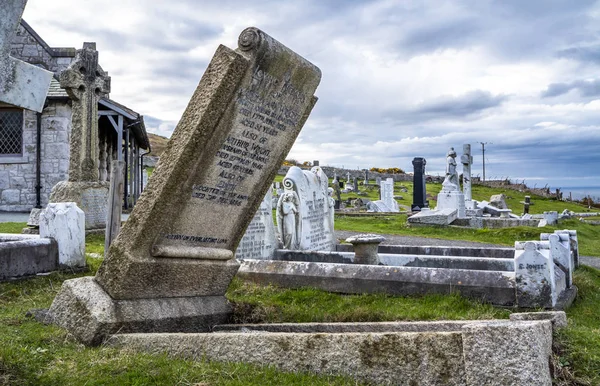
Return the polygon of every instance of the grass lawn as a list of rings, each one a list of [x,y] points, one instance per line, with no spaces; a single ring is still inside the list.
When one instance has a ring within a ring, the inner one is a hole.
[[[326,377],[303,373],[284,373],[269,367],[189,361],[104,347],[89,348],[77,343],[62,330],[53,326],[45,326],[24,315],[29,309],[49,307],[63,280],[84,275],[94,275],[102,260],[91,256],[103,255],[104,245],[103,235],[87,237],[86,249],[90,271],[84,274],[57,273],[31,279],[0,284],[0,385],[164,385],[357,385],[354,380],[342,377]],[[234,306],[233,322],[329,322],[507,318],[511,311],[463,298],[456,294],[407,297],[380,295],[340,295],[308,288],[294,290],[257,285],[234,279],[226,295]],[[600,270],[583,266],[574,274],[579,293],[575,303],[568,311],[569,326],[556,335],[554,366],[557,385],[600,385]],[[577,229],[581,255],[600,256],[600,227],[582,223],[574,219],[561,222],[560,227],[530,228],[523,227],[487,230],[427,227],[407,227],[405,215],[385,217],[336,217],[336,229],[466,240],[512,245],[514,241],[539,239],[539,233],[562,229]],[[532,213],[568,209],[582,212],[586,209],[574,204],[533,198]],[[0,232],[19,233],[25,223],[0,223]],[[509,206],[519,209],[520,193],[510,191]],[[473,195],[477,199],[489,198],[495,191],[484,188]],[[409,206],[413,194],[399,193],[407,198],[398,202]],[[370,199],[377,199],[377,190],[367,192]],[[434,192],[437,185],[427,189]]]

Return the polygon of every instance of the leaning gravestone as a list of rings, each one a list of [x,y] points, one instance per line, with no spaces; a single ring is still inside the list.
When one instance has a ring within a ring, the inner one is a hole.
[[[38,112],[42,112],[53,73],[32,64],[27,63],[10,56],[11,46],[14,34],[18,28],[27,0],[0,0],[0,101],[15,106]]]
[[[293,166],[288,171],[283,181],[285,191],[280,198],[277,208],[277,222],[279,234],[286,249],[293,249],[311,251],[329,251],[334,249],[335,239],[333,219],[334,204],[328,195],[328,178],[320,167],[313,167],[309,172]],[[288,210],[291,204],[296,206],[297,214]],[[286,200],[289,197],[297,197],[297,199]],[[285,240],[292,240],[290,243]]]
[[[109,334],[120,332],[200,332],[226,320],[232,310],[224,295],[239,266],[233,254],[316,101],[314,94],[321,76],[318,68],[257,28],[248,28],[240,34],[237,51],[219,46],[179,123],[148,185],[109,251],[96,276],[65,281],[49,312],[57,323],[66,328],[85,344],[98,344]]]
[[[60,74],[60,85],[66,90],[72,101],[72,126],[70,144],[69,172],[68,181],[61,181],[53,187],[50,198],[50,202],[75,202],[85,213],[86,229],[98,229],[106,227],[109,187],[109,183],[100,180],[99,176],[98,113],[98,101],[110,92],[110,78],[98,64],[98,54],[95,43],[84,43],[83,48],[77,51],[74,61]]]
[[[278,246],[272,211],[273,207],[273,198],[272,189],[269,188],[255,215],[247,228],[245,233],[240,242],[236,251],[235,256],[238,260],[253,259],[272,259],[274,253]]]

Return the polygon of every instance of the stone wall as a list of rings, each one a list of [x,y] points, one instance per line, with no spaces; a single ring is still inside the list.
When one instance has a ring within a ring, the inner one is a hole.
[[[24,110],[23,123],[23,155],[21,160],[13,160],[9,163],[3,162],[0,157],[0,211],[29,211],[36,205],[36,187],[37,115],[34,111]],[[69,148],[71,109],[69,105],[64,102],[51,101],[42,113],[41,142],[41,203],[44,207],[48,202],[49,195],[52,188],[57,182],[68,178]]]
[[[16,35],[12,38],[11,51],[11,56],[32,64],[37,65],[53,72],[60,72],[68,67],[75,53],[75,49],[65,48],[53,49],[44,45],[35,37],[20,23]]]
[[[332,179],[336,173],[339,179],[346,181],[349,172],[351,178],[357,177],[361,183],[364,179],[365,174],[363,170],[350,169],[346,169],[327,166],[320,166],[326,175]],[[378,176],[382,179],[391,178],[396,182],[408,181],[413,182],[413,174],[397,174],[381,173],[370,171],[368,173],[369,181],[374,182]],[[441,183],[445,177],[426,175],[427,182],[436,182]],[[288,166],[282,166],[277,173],[280,175],[285,175],[290,167]]]

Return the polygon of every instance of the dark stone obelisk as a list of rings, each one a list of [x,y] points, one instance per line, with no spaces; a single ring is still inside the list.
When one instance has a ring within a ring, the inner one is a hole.
[[[425,170],[426,160],[421,157],[415,157],[412,162],[414,168],[413,185],[413,203],[411,206],[411,211],[419,211],[423,208],[428,206],[428,202],[426,199],[426,191]]]

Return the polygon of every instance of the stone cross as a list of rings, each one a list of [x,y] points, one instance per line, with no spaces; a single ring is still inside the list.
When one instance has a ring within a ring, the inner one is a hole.
[[[472,201],[471,176],[471,166],[473,162],[473,158],[471,155],[471,144],[463,144],[463,154],[461,157],[461,162],[463,166],[463,190],[465,201]]]
[[[26,0],[0,0],[0,101],[9,104],[38,112],[42,111],[52,76],[52,73],[41,68],[14,58],[10,57],[11,43],[12,38],[18,27],[26,4]]]
[[[73,100],[72,127],[70,150],[69,181],[97,181],[99,177],[99,162],[98,155],[99,151],[98,136],[98,101],[110,92],[110,78],[98,64],[98,54],[95,43],[84,43],[83,48],[77,51],[75,59],[68,68],[60,74],[60,84]]]

